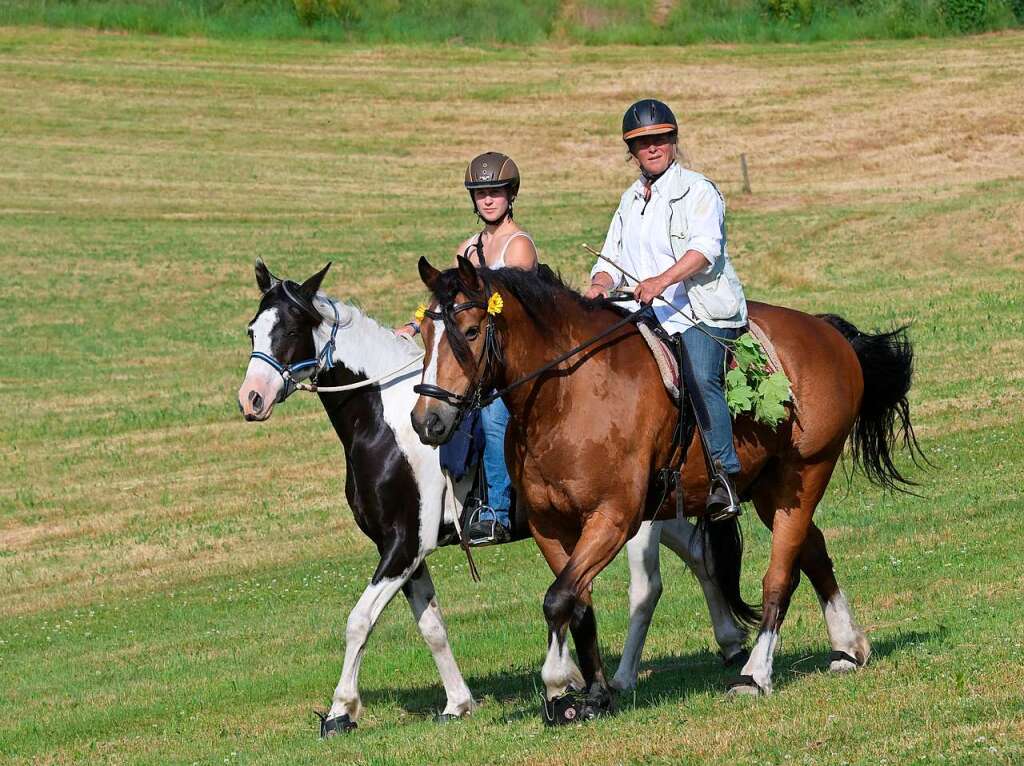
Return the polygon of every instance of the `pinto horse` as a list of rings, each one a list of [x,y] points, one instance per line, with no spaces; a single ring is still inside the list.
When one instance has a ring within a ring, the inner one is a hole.
[[[659,469],[679,464],[673,439],[677,408],[665,390],[652,354],[633,323],[620,326],[622,315],[604,302],[585,300],[546,268],[534,273],[514,269],[478,270],[464,258],[442,273],[421,258],[419,274],[433,296],[424,334],[427,356],[412,421],[424,444],[444,443],[464,410],[493,388],[500,389],[511,416],[506,438],[507,455],[519,502],[525,503],[531,532],[556,577],[542,601],[548,628],[548,650],[542,671],[547,701],[556,707],[572,697],[585,699],[584,714],[599,714],[611,706],[599,651],[590,585],[647,518],[675,516],[675,502],[656,487]],[[847,442],[851,437],[853,458],[873,482],[892,489],[906,482],[891,460],[901,431],[907,448],[919,450],[911,425],[907,397],[912,373],[912,350],[903,330],[876,335],[863,334],[837,316],[820,318],[782,307],[750,302],[749,316],[766,331],[791,382],[798,408],[774,430],[744,417],[736,422],[734,436],[743,469],[738,484],[772,534],[770,564],[763,580],[763,611],[759,614],[739,597],[738,559],[742,552],[736,520],[703,525],[712,538],[712,568],[730,573],[722,582],[735,617],[759,623],[757,640],[731,693],[771,693],[772,663],[782,624],[801,571],[808,576],[820,600],[832,648],[831,670],[844,671],[865,665],[872,649],[835,577],[822,533],[811,519]],[[686,516],[702,516],[708,489],[707,471],[696,438],[689,445],[680,479]],[[534,379],[530,377],[560,351],[604,334],[608,336]],[[574,664],[566,647],[566,631],[571,629],[581,668]]]
[[[454,530],[468,486],[457,486],[451,496],[435,450],[420,443],[408,416],[417,398],[413,388],[421,369],[419,364],[394,376],[389,373],[416,359],[418,348],[352,307],[329,297],[318,289],[330,265],[300,284],[276,278],[259,259],[255,276],[261,295],[259,307],[248,327],[253,352],[237,398],[242,413],[248,421],[267,421],[276,406],[294,391],[294,381],[315,373],[318,387],[361,386],[347,391],[319,392],[320,399],[341,442],[346,462],[345,494],[358,526],[376,544],[381,560],[348,619],[343,667],[330,709],[320,724],[322,737],[354,730],[362,708],[358,685],[359,670],[370,633],[386,605],[402,590],[438,668],[448,701],[438,720],[451,720],[471,712],[476,705],[453,656],[425,558]],[[659,540],[682,557],[701,582],[723,658],[729,663],[742,655],[744,634],[734,620],[698,549],[687,545],[688,523],[645,524],[643,533],[630,543],[630,636],[616,683],[621,689],[635,686],[640,652],[661,587],[657,568]]]

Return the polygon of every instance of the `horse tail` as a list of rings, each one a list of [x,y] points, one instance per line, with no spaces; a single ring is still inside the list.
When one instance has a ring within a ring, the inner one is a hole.
[[[823,314],[819,317],[842,333],[852,346],[861,365],[864,382],[864,392],[860,410],[851,435],[851,450],[854,462],[873,483],[885,489],[910,493],[907,488],[917,484],[903,476],[893,462],[893,454],[900,441],[917,466],[920,459],[928,463],[914,433],[907,396],[911,386],[913,371],[913,348],[904,326],[889,332],[874,334],[861,333],[854,325],[837,315]]]
[[[711,523],[707,515],[702,515],[697,522],[694,534],[699,534],[705,550],[711,553],[711,567],[705,555],[705,570],[719,588],[734,619],[743,627],[753,627],[761,623],[762,615],[759,606],[752,606],[743,600],[740,590],[740,579],[744,544],[738,517]]]

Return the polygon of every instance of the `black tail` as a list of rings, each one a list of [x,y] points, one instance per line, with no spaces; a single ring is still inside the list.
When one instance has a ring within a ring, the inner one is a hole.
[[[744,627],[752,627],[758,625],[762,618],[760,607],[747,604],[742,598],[740,590],[740,579],[744,544],[738,518],[710,523],[707,515],[702,515],[698,520],[694,534],[700,536],[706,552],[710,552],[710,568],[708,568],[708,559],[705,555],[705,566],[708,573],[719,587],[735,620]]]
[[[861,365],[864,381],[864,393],[860,411],[851,436],[851,449],[854,463],[861,468],[870,481],[886,489],[907,492],[906,488],[917,484],[902,475],[893,462],[893,454],[900,441],[917,466],[919,458],[928,463],[916,438],[911,421],[908,396],[913,374],[913,349],[904,326],[890,332],[872,335],[861,332],[849,322],[834,314],[818,315],[842,333],[853,346]]]

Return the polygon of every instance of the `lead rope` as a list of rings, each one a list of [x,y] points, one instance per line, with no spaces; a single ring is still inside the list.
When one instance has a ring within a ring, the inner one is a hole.
[[[314,393],[330,393],[354,390],[372,386],[394,376],[422,360],[425,353],[421,351],[407,362],[396,368],[375,378],[351,384],[327,387],[304,383],[296,383],[296,389]]]
[[[445,470],[446,485],[442,504],[444,508],[450,499],[454,524],[459,543],[467,558],[468,566],[471,578],[475,582],[481,582],[481,577],[474,561],[470,547],[463,535],[461,525],[461,514],[458,513],[458,509],[455,501],[455,494],[454,485],[450,474]]]

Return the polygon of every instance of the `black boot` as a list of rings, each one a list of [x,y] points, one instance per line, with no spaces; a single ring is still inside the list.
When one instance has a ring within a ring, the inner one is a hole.
[[[711,488],[706,503],[706,512],[712,522],[726,521],[738,517],[741,513],[739,493],[736,488],[736,480],[739,474],[728,474],[723,471],[716,474],[712,481]]]

